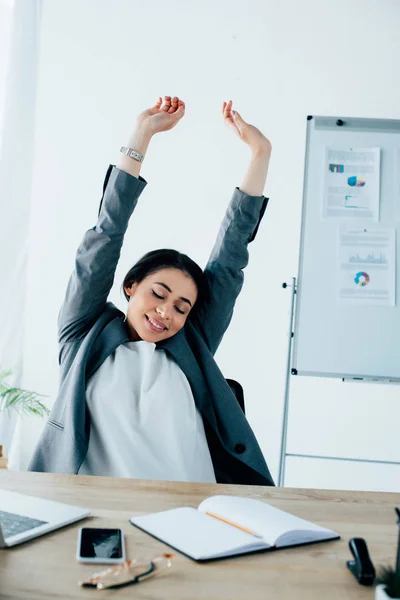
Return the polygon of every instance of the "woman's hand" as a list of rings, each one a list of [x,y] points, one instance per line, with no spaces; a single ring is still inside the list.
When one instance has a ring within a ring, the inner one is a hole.
[[[185,104],[177,97],[164,96],[164,105],[161,96],[154,106],[140,113],[137,119],[137,127],[151,135],[161,132],[169,130],[176,126],[185,113]]]
[[[232,111],[232,101],[227,102],[229,103],[223,102],[222,112],[225,124],[249,146],[253,153],[261,151],[270,154],[272,149],[270,141],[255,127],[244,121],[237,111]]]
[[[136,124],[130,135],[126,146],[146,156],[149,145],[154,134],[171,129],[175,126],[184,115],[185,109],[185,104],[177,97],[164,96],[164,105],[161,96],[153,107],[144,111],[137,117]],[[118,165],[120,169],[138,178],[141,168],[141,163],[127,156],[121,156]]]

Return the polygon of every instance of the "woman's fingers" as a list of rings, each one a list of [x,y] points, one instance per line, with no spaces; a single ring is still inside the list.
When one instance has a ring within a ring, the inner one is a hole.
[[[185,109],[185,103],[183,101],[179,100],[178,105],[177,113],[180,113],[178,114],[184,113]]]
[[[163,112],[168,112],[171,106],[171,97],[169,96],[164,96],[164,103],[161,110],[165,111]]]
[[[169,110],[170,114],[171,113],[175,112],[178,108],[179,98],[177,97],[173,97],[171,102],[171,106]]]
[[[162,111],[171,114],[175,113],[182,104],[184,107],[184,103],[176,96],[174,97],[168,96],[164,96],[164,103],[162,107],[161,108]]]
[[[164,104],[160,96],[158,100],[155,105],[157,109],[167,113],[172,114],[178,111],[183,112],[185,109],[185,103],[176,96],[174,97],[168,96],[164,96]],[[229,120],[229,122],[233,123],[232,107],[233,103],[231,99],[227,102],[223,101],[222,110],[222,114],[224,118]]]
[[[223,105],[222,111],[224,119],[224,121],[226,125],[235,127],[234,121],[233,120],[233,116],[231,110],[232,106],[232,102],[231,99],[228,103],[224,102]]]
[[[223,105],[223,114],[224,118],[231,118],[232,114],[231,116],[232,101],[230,100],[228,103],[224,102]]]
[[[241,133],[239,129],[236,117],[233,113],[232,108],[232,99],[228,102],[223,102],[222,112],[224,119],[224,123],[230,128],[238,135],[241,136]]]

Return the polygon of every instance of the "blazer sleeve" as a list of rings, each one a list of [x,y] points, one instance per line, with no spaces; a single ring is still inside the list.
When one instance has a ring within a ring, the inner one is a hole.
[[[147,183],[142,177],[137,178],[110,165],[105,178],[97,222],[95,226],[86,232],[76,254],[74,270],[69,280],[64,300],[59,313],[58,322],[58,335],[60,343],[69,342],[84,336],[104,309],[114,280],[115,272],[118,263],[125,233],[132,213],[140,195]]]
[[[236,300],[242,288],[244,277],[243,269],[247,266],[249,258],[248,245],[255,238],[269,199],[263,196],[249,196],[236,187],[219,230],[216,241],[204,271],[206,278],[208,290],[208,298],[193,312],[192,323],[199,331],[206,343],[211,353],[215,353],[231,320]]]

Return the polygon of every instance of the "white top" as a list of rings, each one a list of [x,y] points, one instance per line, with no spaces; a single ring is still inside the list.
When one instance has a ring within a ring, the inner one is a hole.
[[[108,357],[87,382],[86,397],[91,419],[91,426],[88,453],[81,466],[78,474],[179,481],[216,482],[201,415],[196,407],[189,383],[178,365],[161,349],[157,349],[154,343],[143,341],[123,343]]]

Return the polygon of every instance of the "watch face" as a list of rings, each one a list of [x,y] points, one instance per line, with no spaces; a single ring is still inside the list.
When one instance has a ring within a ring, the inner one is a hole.
[[[144,158],[144,155],[141,154],[132,149],[123,147],[121,148],[121,152],[127,156],[132,158],[140,162],[143,162]]]

